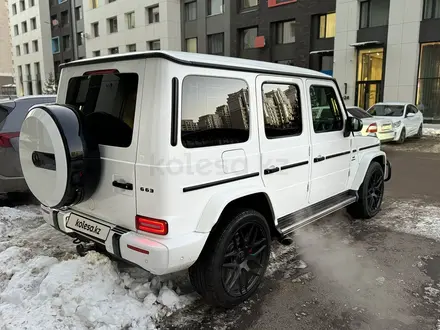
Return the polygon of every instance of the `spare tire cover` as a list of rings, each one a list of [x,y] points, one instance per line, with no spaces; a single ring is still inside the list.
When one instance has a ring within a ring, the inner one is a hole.
[[[49,207],[58,208],[82,202],[91,197],[99,183],[100,171],[100,160],[98,144],[94,140],[87,130],[84,119],[84,115],[80,112],[63,105],[39,105],[31,108],[22,125],[19,142],[19,152],[21,165],[24,177],[30,190],[41,203]]]

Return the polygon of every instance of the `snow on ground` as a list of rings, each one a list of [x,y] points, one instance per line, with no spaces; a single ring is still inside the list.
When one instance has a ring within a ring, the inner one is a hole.
[[[440,241],[440,206],[436,205],[430,205],[423,201],[414,200],[412,201],[399,201],[395,200],[388,205],[371,221],[374,224],[385,227],[394,231],[423,236]]]
[[[427,127],[423,128],[423,135],[428,136],[440,136],[440,128],[425,128]]]

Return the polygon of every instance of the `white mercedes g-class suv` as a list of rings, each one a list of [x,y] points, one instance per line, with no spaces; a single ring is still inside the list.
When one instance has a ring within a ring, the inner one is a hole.
[[[158,275],[189,269],[190,279],[196,290],[211,304],[232,308],[255,293],[263,278],[269,261],[271,241],[277,239],[282,241],[295,230],[347,206],[353,217],[370,218],[379,213],[384,193],[384,182],[390,178],[391,168],[377,138],[356,136],[352,133],[362,129],[362,121],[348,116],[337,83],[332,77],[307,69],[256,61],[190,53],[151,51],[93,58],[63,64],[56,104],[32,107],[21,128],[19,148],[21,163],[28,186],[41,203],[46,221],[56,229],[74,238],[77,243],[95,244],[103,250]]]

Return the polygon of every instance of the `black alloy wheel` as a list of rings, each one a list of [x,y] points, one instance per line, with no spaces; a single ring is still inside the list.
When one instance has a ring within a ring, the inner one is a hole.
[[[367,206],[369,210],[369,213],[375,213],[380,207],[382,202],[384,191],[384,180],[382,171],[374,171],[368,183],[367,198]]]

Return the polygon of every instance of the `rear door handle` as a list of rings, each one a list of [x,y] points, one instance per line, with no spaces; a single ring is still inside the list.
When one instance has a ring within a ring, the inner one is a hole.
[[[112,185],[115,187],[122,189],[129,190],[133,190],[133,184],[131,183],[122,183],[115,180],[116,181],[113,181]]]
[[[314,161],[315,163],[320,162],[325,160],[325,157],[323,156],[319,156],[315,158],[314,157]]]

